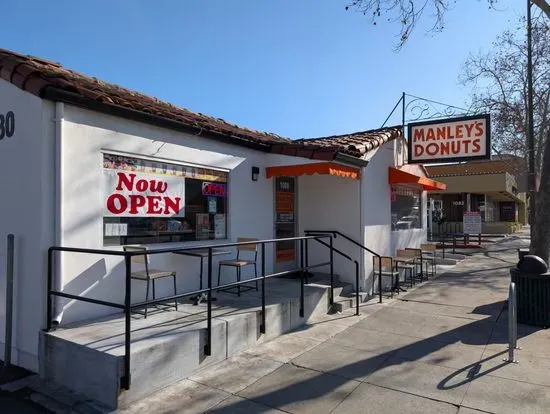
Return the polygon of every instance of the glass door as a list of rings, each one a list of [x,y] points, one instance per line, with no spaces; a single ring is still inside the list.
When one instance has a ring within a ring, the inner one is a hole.
[[[295,177],[276,177],[275,182],[275,213],[274,218],[275,238],[286,238],[295,237],[297,229],[296,216],[296,181]],[[297,249],[296,251],[297,242],[293,241],[286,241],[284,242],[279,242],[275,244],[275,272],[289,270],[296,268]]]

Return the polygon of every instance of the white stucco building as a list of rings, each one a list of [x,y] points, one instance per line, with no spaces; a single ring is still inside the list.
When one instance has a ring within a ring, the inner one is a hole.
[[[51,62],[0,49],[0,292],[0,303],[5,304],[6,266],[6,235],[15,234],[15,288],[13,338],[13,363],[37,372],[38,368],[38,337],[46,322],[46,251],[52,246],[121,250],[124,244],[170,247],[224,243],[243,237],[266,239],[303,235],[305,230],[332,229],[340,231],[382,255],[392,255],[396,248],[417,246],[426,239],[426,191],[439,184],[426,179],[422,166],[403,165],[404,147],[401,126],[316,139],[295,141],[240,127],[200,114],[67,70]],[[122,301],[124,294],[122,257],[64,254],[56,264],[55,287],[69,293],[110,301]],[[198,261],[173,254],[153,257],[155,267],[179,269],[177,292],[198,289]],[[66,300],[59,302],[54,315],[64,323],[91,319],[114,311],[110,308]],[[340,239],[337,247],[358,258],[361,268],[360,289],[371,293],[373,288],[371,255]],[[266,251],[266,271],[295,267],[298,255],[294,246],[283,246]],[[342,279],[354,284],[354,275],[349,263],[337,258],[336,271]],[[0,342],[5,343],[5,308],[0,305]],[[172,294],[172,285],[159,283],[157,296]],[[143,285],[132,290],[136,300],[144,300]],[[312,246],[311,256],[323,254],[321,246]],[[222,279],[231,280],[233,274],[223,272]]]

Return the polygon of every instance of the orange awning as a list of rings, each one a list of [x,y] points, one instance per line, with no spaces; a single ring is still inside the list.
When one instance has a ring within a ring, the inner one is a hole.
[[[351,167],[330,162],[324,162],[322,163],[317,163],[293,165],[268,167],[266,169],[266,174],[267,178],[279,176],[296,176],[318,174],[331,175],[358,180],[360,177],[360,170],[356,168]]]
[[[389,184],[416,184],[421,186],[425,190],[430,191],[446,190],[446,184],[430,179],[426,177],[420,176],[407,172],[395,168],[389,167]]]

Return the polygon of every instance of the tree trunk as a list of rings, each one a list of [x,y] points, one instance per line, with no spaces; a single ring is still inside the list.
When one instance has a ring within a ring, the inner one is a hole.
[[[539,188],[531,206],[534,210],[532,215],[531,230],[531,253],[540,257],[548,263],[550,254],[550,132],[549,130],[545,145]]]

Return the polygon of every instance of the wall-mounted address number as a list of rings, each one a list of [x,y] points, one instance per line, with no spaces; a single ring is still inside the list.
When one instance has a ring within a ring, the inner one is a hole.
[[[5,115],[0,113],[0,141],[5,137],[9,138],[13,136],[15,132],[15,116],[12,111],[8,111]]]

